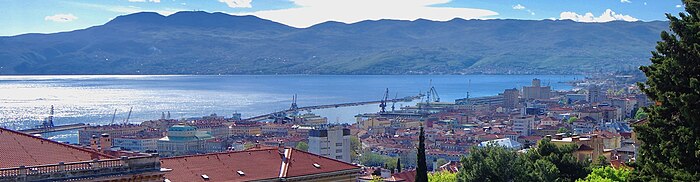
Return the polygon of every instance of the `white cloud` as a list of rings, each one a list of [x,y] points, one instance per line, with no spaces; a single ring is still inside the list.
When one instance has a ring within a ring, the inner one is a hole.
[[[219,2],[225,3],[228,7],[235,8],[252,8],[251,2],[253,1],[251,0],[219,0]]]
[[[517,10],[521,10],[526,9],[526,7],[520,4],[518,4],[512,7],[512,8]]]
[[[432,6],[450,2],[452,0],[290,0],[298,6],[297,8],[261,11],[248,13],[239,13],[236,15],[255,15],[259,17],[282,23],[290,26],[302,28],[328,21],[335,21],[347,23],[353,23],[365,20],[378,20],[383,19],[406,20],[415,20],[421,18],[436,21],[447,21],[455,18],[470,19],[486,18],[497,15],[498,13],[490,10],[467,8],[441,7],[436,7]]]
[[[62,22],[69,22],[78,19],[78,17],[73,15],[74,14],[57,14],[53,15],[44,17],[45,21]]]
[[[594,16],[591,12],[585,13],[584,15],[580,15],[574,12],[562,12],[560,15],[560,19],[565,20],[571,20],[579,22],[606,22],[619,20],[626,21],[638,21],[638,19],[633,17],[629,15],[618,14],[611,10],[612,9],[607,9],[606,11],[599,16],[598,17]]]
[[[679,8],[683,7],[681,6],[683,5],[677,5],[674,7]]]
[[[629,0],[620,0],[621,3],[631,3],[631,1]]]
[[[162,1],[158,0],[128,0],[126,1],[133,2],[148,2],[146,1],[150,2],[159,3]]]
[[[535,14],[532,10],[528,9],[524,6],[520,4],[518,4],[511,7],[516,10],[522,10],[527,12],[532,15],[536,15]]]
[[[97,4],[77,2],[66,2],[76,6],[85,8],[96,9],[124,14],[129,14],[141,12],[155,12],[165,16],[173,14],[180,11],[188,11],[185,9],[173,8],[151,9],[146,9],[136,6],[129,6],[109,5]]]

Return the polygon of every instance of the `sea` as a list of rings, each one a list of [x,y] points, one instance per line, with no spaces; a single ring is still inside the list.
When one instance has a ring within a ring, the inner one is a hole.
[[[531,85],[532,79],[540,79],[543,85],[549,85],[555,90],[568,90],[573,88],[568,82],[583,79],[582,75],[210,75],[206,76],[198,75],[42,75],[38,76],[0,76],[0,127],[17,130],[35,127],[50,115],[50,107],[54,107],[54,125],[78,123],[97,125],[128,122],[134,123],[161,118],[162,114],[168,112],[173,119],[200,117],[215,114],[221,116],[230,117],[235,113],[241,113],[244,118],[270,113],[290,108],[293,96],[298,95],[297,103],[300,107],[314,105],[381,100],[385,94],[385,90],[389,88],[389,98],[400,98],[426,92],[431,87],[435,87],[441,101],[453,101],[467,96],[474,97],[496,95],[506,89]],[[308,111],[328,118],[330,123],[354,123],[356,114],[376,112],[380,109],[377,103],[357,106],[314,110]],[[77,130],[42,134],[43,137],[62,142],[77,143]],[[415,104],[418,100],[411,102],[400,102],[394,104],[397,108]]]

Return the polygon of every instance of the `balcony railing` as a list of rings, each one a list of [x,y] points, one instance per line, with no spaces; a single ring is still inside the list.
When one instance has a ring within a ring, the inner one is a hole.
[[[127,173],[131,171],[156,171],[160,170],[159,156],[156,153],[155,155],[134,157],[123,157],[116,159],[109,159],[85,161],[64,163],[29,166],[24,166],[9,168],[0,168],[0,181],[32,181],[32,179],[45,179],[49,178],[62,179],[72,179],[81,178],[81,176],[98,176],[102,174],[107,175],[114,175],[120,173]]]

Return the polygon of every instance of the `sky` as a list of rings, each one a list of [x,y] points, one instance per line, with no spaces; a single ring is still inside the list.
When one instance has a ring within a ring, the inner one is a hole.
[[[666,20],[664,13],[677,14],[685,10],[680,0],[0,0],[0,36],[9,36],[30,33],[50,33],[76,30],[104,24],[117,16],[139,12],[156,12],[166,16],[179,11],[196,11],[221,12],[236,15],[253,15],[295,27],[303,28],[327,21],[335,21],[351,23],[367,20],[392,19],[403,20],[427,19],[438,21],[445,21],[456,18],[469,19],[523,19],[527,20],[566,19],[583,22],[634,21],[643,21]]]

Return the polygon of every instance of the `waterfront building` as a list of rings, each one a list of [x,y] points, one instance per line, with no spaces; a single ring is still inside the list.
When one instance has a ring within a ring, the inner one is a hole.
[[[316,115],[312,113],[303,113],[305,114],[298,115],[294,117],[294,122],[297,123],[305,125],[309,125],[313,126],[318,125],[323,125],[328,124],[328,119],[325,117],[323,117]]]
[[[503,106],[506,99],[503,94],[498,94],[500,95],[490,96],[478,97],[468,98],[456,99],[455,102],[458,105],[476,105],[497,106]]]
[[[90,145],[90,140],[92,136],[99,136],[102,134],[107,134],[113,137],[113,138],[130,135],[135,135],[140,132],[144,131],[146,127],[140,125],[134,124],[126,124],[120,125],[114,124],[112,125],[94,126],[90,126],[86,128],[82,129],[78,131],[79,144],[85,146]]]
[[[158,140],[158,153],[164,156],[174,156],[196,154],[221,151],[222,150],[221,143],[216,140],[208,131],[198,131],[196,127],[183,124],[178,124],[169,128],[166,136]]]
[[[526,100],[539,99],[546,99],[550,98],[551,94],[551,87],[549,86],[541,86],[541,81],[538,79],[533,79],[532,84],[531,86],[523,86],[522,92],[523,92],[522,96],[524,96],[522,98]]]
[[[316,129],[310,130],[308,138],[309,142],[309,152],[326,157],[347,162],[351,162],[350,155],[350,129],[346,128],[336,127],[331,127],[326,129]]]

